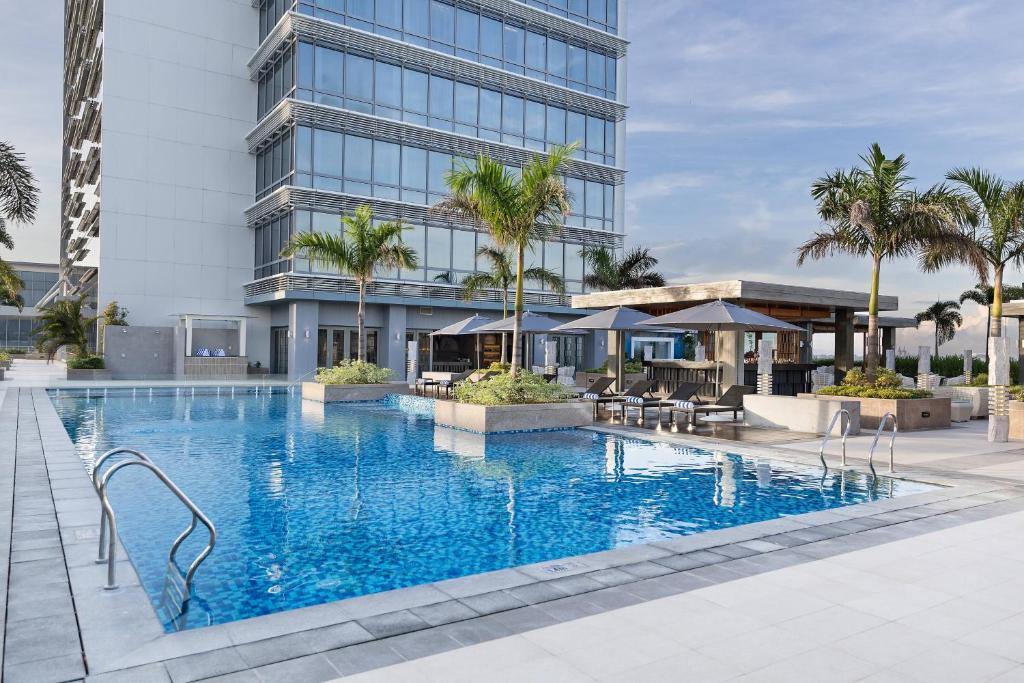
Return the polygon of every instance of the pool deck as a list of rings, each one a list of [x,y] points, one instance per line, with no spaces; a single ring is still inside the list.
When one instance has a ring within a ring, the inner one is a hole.
[[[943,432],[900,435],[897,453],[899,476],[945,485],[939,490],[419,586],[174,634],[164,634],[128,560],[118,561],[120,590],[102,590],[104,567],[94,563],[99,514],[95,492],[43,387],[4,385],[0,410],[0,485],[7,591],[0,591],[4,681],[21,681],[320,681],[367,672],[365,680],[650,680],[679,678],[681,670],[701,680],[793,680],[793,672],[813,667],[816,680],[918,680],[1022,680],[1024,660],[1024,581],[1019,570],[1024,544],[1017,542],[1024,527],[1024,451],[1019,444],[988,445],[978,424]],[[816,443],[742,444],[620,427],[613,431],[774,459],[817,463]],[[850,441],[851,465],[863,471],[862,437]]]

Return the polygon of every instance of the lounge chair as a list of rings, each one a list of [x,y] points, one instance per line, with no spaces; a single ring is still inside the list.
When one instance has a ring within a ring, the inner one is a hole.
[[[646,394],[650,398],[649,394],[654,384],[654,381],[644,380],[637,380],[625,393],[601,396],[594,400],[595,408],[595,418],[597,415],[598,407],[602,404],[609,404],[613,420],[614,418],[614,408],[617,403],[632,402],[644,400]]]
[[[448,395],[450,395],[451,388],[457,383],[466,379],[475,371],[471,370],[453,375],[450,379],[441,380],[429,378],[420,378],[416,381],[415,392],[418,394],[421,388],[424,396],[425,395],[429,387],[434,387],[435,397],[439,397],[441,388],[445,389]]]
[[[597,414],[597,405],[596,401],[601,398],[613,396],[610,388],[614,382],[614,378],[608,377],[603,377],[596,380],[585,390],[578,394],[578,398],[588,401],[594,401],[594,415],[596,420]]]
[[[688,431],[694,431],[697,416],[702,414],[706,415],[733,412],[733,421],[738,420],[738,412],[743,409],[743,396],[754,393],[755,387],[743,385],[733,385],[713,404],[704,405],[693,403],[687,406],[685,401],[676,406],[669,409],[672,431],[678,431],[677,420],[677,415],[681,413],[686,414],[688,418]]]
[[[652,398],[630,399],[622,402],[621,407],[623,424],[627,418],[629,409],[634,408],[638,409],[640,413],[637,424],[642,426],[646,410],[652,408],[658,408],[658,425],[660,429],[662,421],[662,409],[667,408],[677,408],[683,401],[694,405],[701,402],[695,397],[703,385],[700,383],[683,382],[665,398]]]

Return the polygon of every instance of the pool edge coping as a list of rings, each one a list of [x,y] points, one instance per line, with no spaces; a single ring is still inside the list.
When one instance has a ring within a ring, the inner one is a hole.
[[[948,508],[953,511],[1024,496],[1024,490],[1017,484],[976,476],[955,477],[909,466],[895,476],[944,488],[915,494],[759,522],[592,553],[475,574],[174,633],[165,632],[131,562],[119,542],[119,591],[103,591],[101,578],[106,565],[69,564],[69,579],[80,618],[83,644],[91,675],[116,671],[258,643],[416,609],[541,584],[560,579],[605,571],[718,547],[732,546],[803,529],[831,525],[902,510],[989,494],[1016,488],[1016,494]],[[90,480],[46,389],[37,389],[46,400],[36,402],[37,418],[42,436],[44,456],[66,483],[73,462],[81,474],[81,484],[53,489],[62,545],[95,548],[100,508]],[[748,446],[723,442],[719,445],[738,455],[814,465],[820,464],[803,452],[784,450],[772,445]],[[592,426],[584,429],[679,446],[709,447],[706,439]],[[121,620],[114,623],[102,608],[116,602]],[[118,646],[104,649],[97,646],[104,636]],[[92,523],[82,524],[81,514],[91,514]],[[370,640],[383,640],[391,636],[370,636]],[[312,653],[296,650],[295,658]],[[482,613],[466,619],[490,616]],[[81,495],[87,488],[91,498]]]

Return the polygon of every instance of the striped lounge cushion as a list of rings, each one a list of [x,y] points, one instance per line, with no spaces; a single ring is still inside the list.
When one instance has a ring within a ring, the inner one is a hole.
[[[692,410],[695,406],[694,402],[690,401],[684,401],[675,401],[675,407],[681,409],[688,410]]]
[[[597,400],[600,398],[599,394],[594,393],[590,392],[585,392],[582,396],[583,399],[590,400]]]

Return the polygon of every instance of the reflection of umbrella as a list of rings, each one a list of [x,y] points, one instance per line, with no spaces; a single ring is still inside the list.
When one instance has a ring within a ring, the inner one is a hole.
[[[650,327],[644,326],[646,321],[655,320],[652,316],[634,309],[620,306],[615,308],[607,309],[556,328],[555,331],[584,330],[604,330],[616,332],[618,377],[616,379],[616,390],[620,391],[624,389],[624,333],[628,331],[649,331]]]
[[[719,393],[720,381],[721,356],[719,340],[723,331],[757,331],[768,332],[791,331],[804,332],[802,328],[740,306],[719,300],[657,317],[647,321],[644,325],[656,327],[669,327],[692,330],[709,330],[715,332],[716,350],[716,397]]]
[[[430,337],[439,336],[447,336],[476,335],[477,367],[479,368],[481,364],[480,351],[480,341],[479,336],[481,332],[477,330],[482,326],[493,322],[493,320],[477,314],[448,326],[430,333]]]
[[[533,335],[554,332],[565,334],[583,334],[584,332],[574,329],[555,329],[562,327],[560,322],[544,315],[524,311],[522,315],[522,323],[520,327],[520,333]],[[512,332],[514,328],[514,316],[505,319],[484,325],[476,329],[477,333],[496,332]]]

